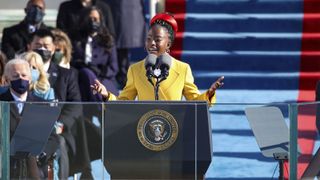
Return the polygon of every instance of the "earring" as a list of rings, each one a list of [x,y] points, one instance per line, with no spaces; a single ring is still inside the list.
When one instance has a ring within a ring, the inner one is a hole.
[[[170,53],[170,49],[166,49],[166,53]]]

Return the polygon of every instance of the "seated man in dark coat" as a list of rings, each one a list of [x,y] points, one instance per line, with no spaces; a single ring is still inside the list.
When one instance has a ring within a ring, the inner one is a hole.
[[[2,101],[17,102],[10,104],[10,139],[11,139],[22,117],[24,105],[24,102],[34,101],[36,102],[45,101],[38,97],[34,96],[29,90],[29,84],[31,81],[31,72],[30,67],[27,61],[19,59],[13,59],[6,64],[4,74],[5,79],[9,85],[10,88],[7,91],[0,95],[0,100]],[[33,156],[27,156],[26,159],[21,159],[26,161],[27,170],[27,174],[23,174],[28,177],[24,177],[33,179],[38,178],[42,178],[46,177],[47,172],[40,173],[36,162],[40,160]],[[56,135],[54,130],[52,132],[42,154],[46,154],[46,157],[42,156],[44,158],[42,166],[46,167],[47,162],[46,160],[54,154],[58,148],[59,144],[59,140],[57,135]],[[17,163],[21,162],[14,158],[10,158],[10,178],[17,178],[22,174],[19,174],[19,170],[17,168]]]
[[[46,28],[48,27],[43,23],[43,18],[45,14],[44,12],[45,10],[45,4],[44,0],[29,0],[26,6],[25,11],[26,15],[25,17],[20,23],[7,28],[4,28],[3,30],[2,45],[1,49],[6,55],[9,60],[15,57],[16,54],[19,54],[26,51],[27,49],[27,45],[29,42],[33,34],[37,29]]]

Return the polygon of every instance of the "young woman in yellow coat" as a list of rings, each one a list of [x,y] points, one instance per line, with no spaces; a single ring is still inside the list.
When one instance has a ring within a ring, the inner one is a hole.
[[[164,64],[168,64],[167,69],[169,72],[162,82],[159,83],[158,94],[158,100],[181,100],[183,96],[188,100],[203,100],[211,104],[215,103],[216,96],[215,95],[215,91],[223,85],[223,76],[214,82],[206,92],[200,93],[197,87],[194,83],[194,79],[189,65],[181,61],[177,60],[169,55],[170,49],[174,40],[175,34],[178,28],[177,23],[173,17],[166,13],[161,13],[153,17],[150,23],[150,29],[149,29],[145,45],[146,51],[148,52],[148,56],[144,59],[130,66],[127,75],[127,81],[126,85],[119,95],[118,97],[109,92],[98,80],[91,86],[94,92],[98,92],[103,96],[105,100],[155,100],[155,91],[154,84],[156,84],[157,78],[157,73],[153,66],[151,70],[152,72],[148,81],[148,63],[154,63],[156,67],[161,57],[166,57]],[[161,69],[159,73],[160,73],[166,70]],[[152,58],[158,60],[150,60]]]

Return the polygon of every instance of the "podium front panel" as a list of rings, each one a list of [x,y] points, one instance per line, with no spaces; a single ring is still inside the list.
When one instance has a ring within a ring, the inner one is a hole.
[[[60,114],[60,107],[56,106],[52,106],[48,104],[24,103],[23,107],[23,111],[19,118],[18,124],[11,138],[10,147],[10,155],[14,156],[18,152],[25,152],[29,153],[34,156],[36,156],[43,152],[44,148],[47,143],[48,139],[54,128],[55,123],[58,119]],[[13,115],[11,120],[14,121]]]
[[[127,178],[150,179],[189,178],[194,179],[198,177],[202,178],[211,161],[211,128],[208,119],[208,108],[206,102],[166,102],[162,101],[156,102],[142,102],[138,101],[130,102],[110,102],[105,105],[104,142],[104,163],[107,170],[113,178],[129,179]]]

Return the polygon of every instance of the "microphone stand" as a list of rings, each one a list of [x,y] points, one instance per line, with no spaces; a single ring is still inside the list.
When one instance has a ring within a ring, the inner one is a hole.
[[[152,81],[152,77],[151,76],[147,78],[151,85],[154,87],[154,83]]]
[[[155,99],[157,102],[159,99],[159,94],[158,94],[160,83],[166,79],[167,79],[167,78],[169,74],[169,72],[167,68],[165,68],[164,71],[161,72],[164,72],[159,75],[161,76],[156,76],[152,71],[147,69],[147,71],[146,75],[148,80],[150,84],[154,87]],[[152,80],[152,77],[156,78],[156,83],[154,84]]]
[[[155,96],[155,100],[157,101],[159,100],[159,96],[158,94],[160,82],[164,80],[160,79],[159,81],[159,78],[152,74],[152,75],[147,76],[148,81],[154,88]],[[156,84],[153,83],[152,78],[153,77],[157,78],[156,79]]]
[[[156,82],[155,86],[154,83],[153,83],[151,78],[148,78],[148,80],[150,83],[154,88],[155,96],[155,100],[158,101],[159,100],[158,89],[159,91],[159,86],[161,81],[159,81],[159,78],[156,78]]]
[[[161,74],[160,79],[158,76],[156,79],[156,83],[154,87],[155,96],[155,100],[157,101],[159,100],[159,96],[158,94],[160,83],[166,79],[167,79],[168,74],[167,70],[164,74]]]
[[[155,100],[158,101],[159,99],[158,90],[159,92],[159,87],[160,83],[159,78],[156,78],[156,83],[154,87],[155,96]]]
[[[152,81],[152,77],[154,77],[155,76],[152,71],[152,69],[149,69],[152,67],[147,67],[146,70],[146,75],[149,83],[154,87],[154,83]]]

